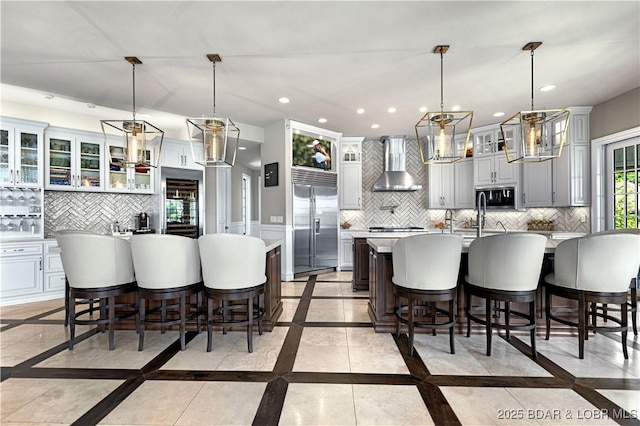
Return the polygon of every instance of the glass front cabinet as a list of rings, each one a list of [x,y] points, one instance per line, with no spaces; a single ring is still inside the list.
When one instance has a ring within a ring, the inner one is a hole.
[[[72,130],[49,128],[46,133],[46,153],[45,186],[48,189],[75,190],[80,191],[101,191],[104,187],[104,158],[103,151],[104,147],[103,136],[97,133],[77,132]]]
[[[121,145],[109,144],[107,155],[109,161],[107,189],[108,191],[117,192],[130,192],[150,194],[155,193],[155,178],[156,170],[152,167],[137,166],[127,168],[123,166],[125,157],[125,149]],[[154,148],[150,148],[144,152],[148,161],[154,161]]]
[[[42,187],[43,138],[43,133],[46,123],[35,122],[24,120],[0,117],[0,187]]]

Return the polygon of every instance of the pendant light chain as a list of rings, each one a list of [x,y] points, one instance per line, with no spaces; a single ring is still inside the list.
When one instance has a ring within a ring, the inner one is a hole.
[[[441,114],[444,110],[443,93],[443,53],[441,49],[440,53],[441,65],[441,105],[440,103],[441,110]]]
[[[534,51],[532,48],[531,53],[531,110],[534,111]]]
[[[212,76],[213,74],[213,97],[212,101],[213,105],[213,116],[215,116],[216,106],[216,101],[215,103],[216,95],[216,81],[215,74],[216,62],[214,61],[212,61],[213,67]]]
[[[135,126],[135,118],[136,114],[135,99],[135,64],[136,63],[132,64],[133,70],[132,74],[133,76],[132,82],[133,88],[132,93],[133,91],[133,121]]]

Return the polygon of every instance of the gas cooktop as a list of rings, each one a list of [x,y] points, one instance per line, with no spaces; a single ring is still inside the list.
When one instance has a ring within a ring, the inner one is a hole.
[[[407,226],[409,227],[388,227],[384,226],[382,227],[369,227],[369,231],[372,232],[414,232],[425,231],[425,228],[423,227]]]

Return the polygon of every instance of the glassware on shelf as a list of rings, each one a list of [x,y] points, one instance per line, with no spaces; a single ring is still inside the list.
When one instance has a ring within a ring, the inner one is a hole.
[[[30,207],[38,206],[39,204],[38,200],[35,195],[35,190],[32,189],[32,194],[28,201]]]
[[[13,206],[15,203],[15,201],[14,197],[11,195],[11,191],[5,198],[5,204],[8,206]]]
[[[15,226],[12,220],[9,220],[9,222],[7,226],[7,230],[8,232],[12,232],[15,231]]]
[[[0,218],[0,232],[5,232],[7,231],[7,227],[4,223],[4,218]]]
[[[17,205],[20,206],[26,206],[27,204],[27,200],[25,196],[24,195],[24,190],[23,190],[17,200]]]

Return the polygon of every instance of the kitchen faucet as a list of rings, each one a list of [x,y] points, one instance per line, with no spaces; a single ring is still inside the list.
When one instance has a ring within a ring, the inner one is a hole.
[[[448,223],[450,233],[453,233],[453,224],[454,222],[453,217],[453,213],[451,209],[447,209],[445,213],[445,223]]]
[[[504,233],[508,233],[507,232],[505,225],[500,221],[497,221],[496,224],[496,226],[499,225],[501,226],[504,232]]]
[[[486,214],[486,204],[487,202],[485,193],[481,190],[478,195],[477,204],[478,213],[477,214],[477,236],[478,238],[482,236],[482,229]]]

